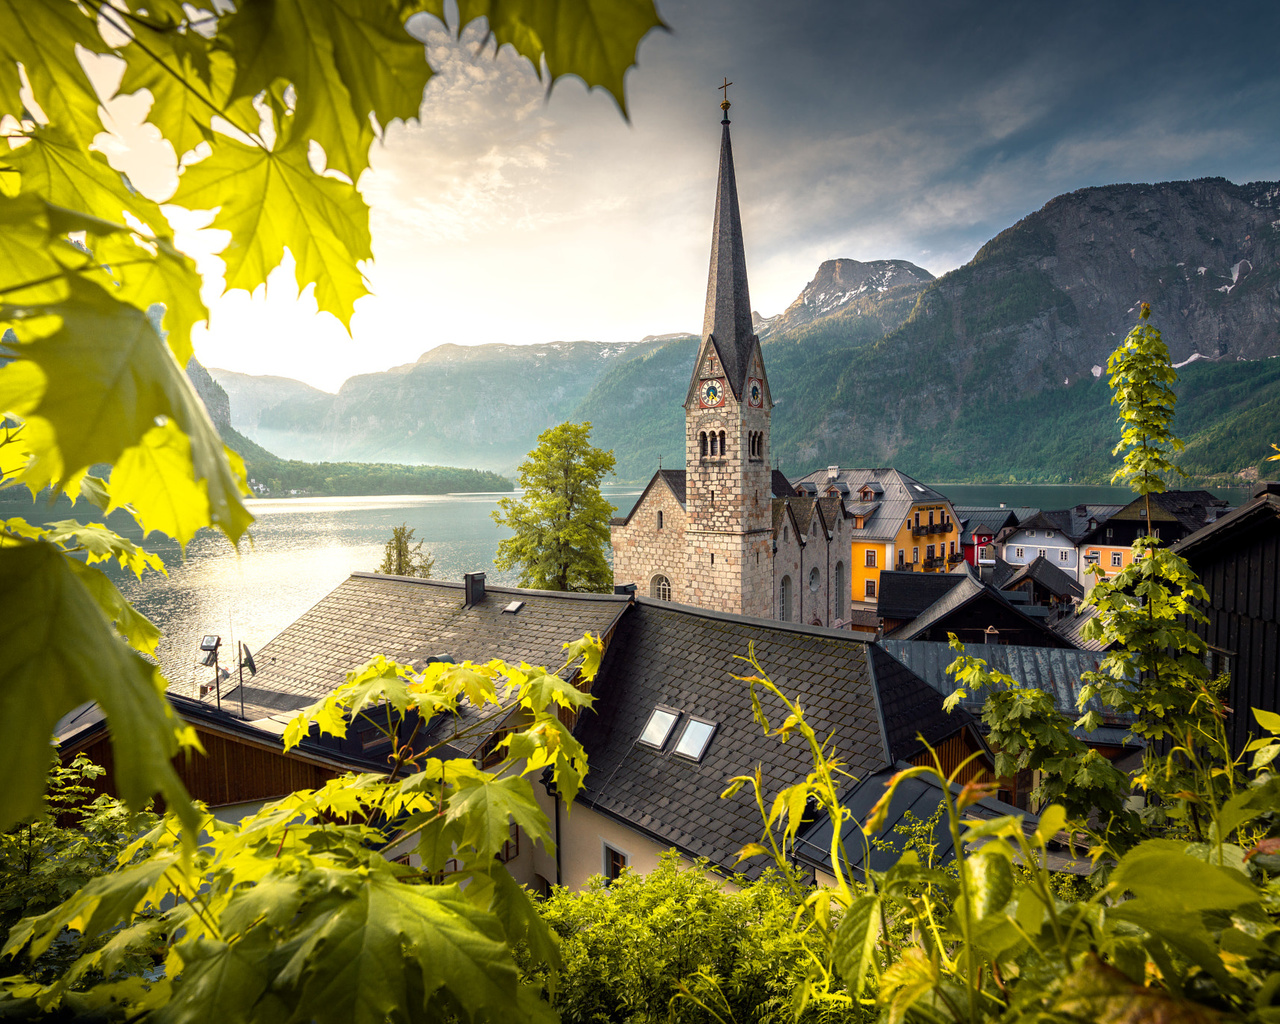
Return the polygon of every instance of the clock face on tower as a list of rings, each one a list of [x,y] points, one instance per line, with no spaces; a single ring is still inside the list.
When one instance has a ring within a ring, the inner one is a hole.
[[[719,378],[701,381],[699,396],[701,406],[705,408],[712,408],[721,406],[724,402],[725,386],[724,380]]]
[[[758,408],[762,407],[763,399],[763,385],[761,380],[756,378],[749,378],[747,384],[748,402],[751,407]]]

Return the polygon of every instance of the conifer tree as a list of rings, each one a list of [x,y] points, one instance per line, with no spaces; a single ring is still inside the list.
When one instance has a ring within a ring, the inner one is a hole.
[[[393,528],[392,537],[385,543],[383,560],[376,571],[384,574],[430,578],[435,559],[429,551],[422,552],[423,542],[413,543],[415,531],[405,523]]]

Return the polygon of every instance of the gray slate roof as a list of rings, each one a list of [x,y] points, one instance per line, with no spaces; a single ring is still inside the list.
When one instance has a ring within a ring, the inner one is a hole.
[[[1001,589],[1013,589],[1029,578],[1060,598],[1073,598],[1080,601],[1084,595],[1084,588],[1044,556],[1039,556],[1031,562],[1018,568],[1010,577],[1001,584]]]
[[[819,470],[791,481],[794,487],[816,495],[825,495],[828,488],[837,483],[847,484],[849,495],[846,506],[851,515],[864,515],[868,517],[862,530],[856,532],[855,540],[893,540],[914,503],[941,503],[947,501],[945,495],[893,468],[839,469],[834,474],[828,469]],[[881,489],[883,497],[877,501],[862,503],[858,494],[865,484]]]
[[[1101,652],[1106,648],[1099,640],[1083,638],[1083,629],[1084,625],[1098,614],[1097,607],[1089,606],[1075,610],[1052,623],[1051,628],[1058,634],[1078,648],[1093,652]]]
[[[913,640],[936,624],[973,602],[987,599],[1001,603],[1008,613],[1025,621],[1029,626],[1042,632],[1049,640],[1055,636],[1044,624],[1030,617],[1021,609],[1011,603],[1000,591],[968,574],[955,574],[958,579],[957,584],[932,605],[910,622],[904,624],[893,631],[891,635],[900,640]]]
[[[1006,526],[1017,526],[1017,520],[1012,511],[1006,508],[999,508],[967,506],[954,506],[958,516],[964,521],[966,534],[970,536],[976,532],[983,532],[995,535]]]
[[[855,775],[869,774],[919,749],[910,730],[925,727],[931,735],[956,731],[971,719],[951,716],[939,721],[941,698],[882,657],[885,678],[878,682],[865,645],[841,631],[732,616],[640,597],[618,626],[593,691],[598,703],[580,719],[576,734],[587,750],[590,767],[580,799],[593,808],[693,857],[705,856],[722,869],[731,870],[738,849],[760,836],[763,825],[749,791],[724,801],[719,798],[732,776],[750,773],[760,764],[772,791],[793,784],[813,769],[804,744],[767,738],[753,718],[749,685],[732,677],[751,674],[751,667],[741,660],[753,642],[760,663],[782,689],[801,701],[809,721],[822,737],[831,736],[836,753]],[[716,722],[718,727],[700,764],[671,752],[688,714]],[[683,713],[662,751],[636,743],[654,707],[660,704]],[[775,725],[783,719],[782,704],[762,693],[761,703]],[[897,695],[882,700],[891,687]]]
[[[378,653],[408,663],[437,659],[486,661],[494,658],[558,668],[563,659],[562,643],[580,638],[585,631],[607,635],[624,612],[630,597],[623,595],[570,594],[489,586],[484,602],[465,608],[463,583],[356,572],[256,653],[259,674],[245,680],[246,719],[253,720],[296,711],[320,699],[345,680],[345,674]],[[240,691],[234,682],[222,692],[223,706],[239,710]],[[516,600],[525,602],[515,614],[502,610]]]
[[[930,573],[910,571],[885,570],[880,573],[876,611],[880,618],[912,620],[930,607],[959,583],[963,577],[956,573]]]
[[[1053,697],[1055,705],[1062,714],[1073,720],[1080,715],[1078,700],[1084,673],[1097,670],[1103,654],[1089,651],[995,644],[964,644],[964,655],[985,660],[989,668],[1006,674],[1027,686],[1041,689]],[[887,639],[878,644],[941,694],[951,694],[959,684],[945,669],[958,657],[948,644],[935,641],[904,641]],[[1110,725],[1123,725],[1133,721],[1132,716],[1106,708],[1094,700],[1087,707],[1101,713]],[[964,702],[971,710],[980,709],[986,693],[970,693]]]
[[[876,838],[891,845],[888,849],[871,849],[870,866],[873,871],[886,871],[898,861],[905,847],[906,836],[894,834],[894,829],[905,823],[909,811],[917,821],[927,820],[937,809],[943,798],[943,791],[937,780],[927,775],[900,780],[890,804],[885,822]],[[859,877],[863,876],[865,851],[861,827],[897,772],[910,767],[905,762],[852,783],[841,794],[841,802],[853,815],[842,827],[843,846],[851,869]],[[832,829],[831,818],[823,812],[813,823],[802,828],[798,836],[797,857],[802,863],[828,872],[832,871],[830,855]],[[1030,832],[1039,821],[1036,815],[988,796],[965,809],[961,819],[989,820],[1008,815],[1022,818],[1024,831]],[[933,835],[935,865],[944,865],[954,858],[954,845],[945,815],[934,824]]]

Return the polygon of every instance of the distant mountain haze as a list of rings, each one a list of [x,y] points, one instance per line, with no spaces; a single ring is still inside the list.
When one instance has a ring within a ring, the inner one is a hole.
[[[781,315],[754,318],[775,400],[772,455],[791,476],[831,463],[896,466],[918,478],[937,481],[1103,481],[1111,471],[1110,449],[1120,435],[1105,380],[1106,358],[1137,320],[1137,303],[1147,300],[1182,375],[1177,431],[1189,444],[1184,464],[1200,475],[1246,472],[1266,455],[1280,410],[1280,321],[1280,184],[1205,180],[1083,189],[1057,198],[987,243],[968,264],[939,278],[904,260],[828,260]],[[352,378],[333,396],[294,381],[211,370],[230,396],[231,425],[285,457],[447,463],[511,472],[544,429],[566,419],[593,421],[595,444],[615,449],[621,479],[645,480],[658,465],[683,466],[683,403],[698,339],[692,335],[664,335],[635,343],[563,342],[539,345],[437,346],[410,365]]]

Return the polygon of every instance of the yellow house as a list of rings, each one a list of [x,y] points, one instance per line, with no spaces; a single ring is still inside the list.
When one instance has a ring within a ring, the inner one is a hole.
[[[852,522],[850,549],[850,600],[867,608],[877,602],[880,572],[886,569],[946,572],[963,559],[958,519],[947,497],[893,468],[848,469],[832,466],[792,482],[798,491],[817,496],[841,495]]]

